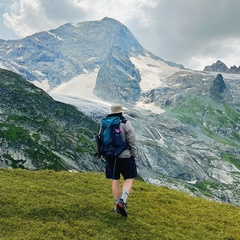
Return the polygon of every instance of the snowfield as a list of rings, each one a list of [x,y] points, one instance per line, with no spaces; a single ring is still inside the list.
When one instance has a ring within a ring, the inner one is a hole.
[[[55,100],[70,104],[76,106],[80,110],[84,112],[86,107],[88,110],[101,108],[103,112],[107,112],[110,107],[114,102],[107,102],[98,97],[93,94],[93,90],[95,86],[97,76],[99,69],[95,69],[93,72],[87,73],[82,74],[71,79],[70,81],[63,83],[57,87],[49,91],[49,86],[47,80],[46,80],[41,83],[34,81],[35,85],[41,88],[54,98]],[[137,57],[131,57],[131,61],[139,70],[141,77],[140,88],[143,93],[159,87],[163,87],[164,85],[163,79],[173,74],[178,71],[180,71],[179,68],[170,66],[164,62],[160,60],[155,60],[150,57],[146,56],[139,56]],[[143,101],[139,101],[132,107],[139,110],[143,109],[156,114],[160,114],[164,112],[164,110],[154,105],[154,103],[144,103]]]

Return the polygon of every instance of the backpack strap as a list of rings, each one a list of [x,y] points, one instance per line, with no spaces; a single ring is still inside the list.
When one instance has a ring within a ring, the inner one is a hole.
[[[126,124],[127,120],[127,118],[126,120],[123,116],[121,117],[120,118],[121,122],[125,124]]]

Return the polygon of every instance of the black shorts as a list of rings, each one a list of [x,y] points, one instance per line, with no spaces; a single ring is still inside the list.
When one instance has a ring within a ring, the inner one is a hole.
[[[120,174],[122,175],[124,179],[131,179],[136,177],[137,175],[137,171],[135,159],[132,157],[128,158],[117,158],[116,161],[113,157],[113,159],[107,159],[106,162],[106,178],[117,180],[120,179]]]

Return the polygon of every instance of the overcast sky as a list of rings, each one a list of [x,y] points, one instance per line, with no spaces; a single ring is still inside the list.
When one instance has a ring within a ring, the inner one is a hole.
[[[117,0],[13,0],[0,0],[0,38],[5,40],[23,38],[36,32],[48,30],[56,28],[68,22],[75,22],[99,20],[105,17],[110,17],[118,20],[126,26],[138,40],[143,47],[158,56],[166,60],[181,64],[190,69],[203,70],[204,66],[210,65],[218,60],[222,61],[229,67],[235,65],[240,66],[240,0]]]

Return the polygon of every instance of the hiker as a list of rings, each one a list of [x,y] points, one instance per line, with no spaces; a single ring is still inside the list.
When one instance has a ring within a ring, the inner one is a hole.
[[[123,115],[127,109],[122,107],[119,103],[111,106],[111,112],[107,115],[107,119],[112,117],[117,116],[121,119],[120,126],[120,132],[122,136],[123,141],[128,145],[127,149],[123,150],[117,157],[105,157],[106,161],[106,178],[112,179],[112,193],[115,200],[116,205],[114,209],[114,213],[119,213],[126,217],[127,217],[126,201],[131,191],[133,184],[133,179],[137,176],[137,172],[135,160],[137,150],[136,145],[135,134],[134,129],[130,121],[125,119]],[[121,189],[120,182],[120,174],[124,177],[124,183]]]

